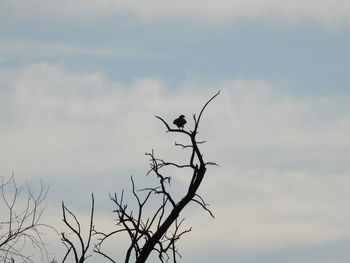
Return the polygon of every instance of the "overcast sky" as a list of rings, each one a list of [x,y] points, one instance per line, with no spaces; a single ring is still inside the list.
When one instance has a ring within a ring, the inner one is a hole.
[[[122,188],[130,190],[130,175],[134,176],[136,185],[144,186],[151,180],[146,176],[148,161],[143,153],[154,149],[159,156],[172,160],[183,160],[185,153],[174,147],[174,142],[181,142],[186,138],[166,134],[163,126],[153,115],[160,115],[170,122],[181,114],[187,115],[187,129],[192,128],[191,115],[198,112],[207,99],[221,89],[221,94],[208,107],[202,120],[199,137],[207,142],[202,148],[205,158],[218,163],[221,167],[209,168],[200,191],[216,216],[214,220],[193,204],[185,212],[187,226],[193,225],[193,231],[178,243],[183,256],[181,262],[256,263],[346,263],[350,257],[350,51],[350,2],[345,0],[245,0],[188,1],[52,0],[0,1],[0,176],[9,177],[14,170],[18,182],[29,182],[36,186],[40,179],[51,185],[46,218],[61,231],[60,201],[64,201],[83,218],[88,218],[91,191],[96,195],[96,226],[114,226],[113,205],[108,198],[108,193],[120,192]],[[174,172],[173,188],[183,189],[187,174]],[[54,254],[64,250],[57,237],[52,234],[50,248]],[[104,262],[102,258],[92,257],[89,262]]]

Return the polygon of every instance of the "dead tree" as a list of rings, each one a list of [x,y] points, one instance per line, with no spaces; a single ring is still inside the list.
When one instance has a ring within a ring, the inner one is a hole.
[[[182,211],[190,202],[197,203],[213,217],[214,217],[208,206],[197,192],[207,170],[207,165],[217,165],[214,163],[205,161],[199,147],[205,141],[197,141],[197,137],[200,121],[203,113],[207,105],[221,92],[218,92],[205,103],[198,116],[193,115],[194,125],[193,131],[177,128],[171,128],[163,118],[156,116],[166,127],[167,132],[181,134],[187,136],[190,140],[190,144],[183,144],[175,143],[175,145],[185,149],[189,148],[191,152],[188,163],[180,164],[163,160],[156,157],[153,151],[145,154],[150,158],[150,170],[147,174],[154,173],[158,179],[158,186],[136,190],[133,178],[131,178],[132,188],[132,193],[137,202],[138,208],[135,212],[128,207],[124,200],[124,190],[119,197],[116,193],[110,197],[117,207],[114,211],[117,216],[117,224],[120,228],[108,234],[96,231],[95,234],[100,235],[99,241],[95,247],[94,251],[115,263],[118,262],[102,250],[103,243],[112,236],[119,233],[127,233],[130,240],[130,245],[127,250],[124,262],[131,262],[134,260],[138,263],[144,263],[152,252],[157,253],[161,262],[167,262],[171,259],[174,263],[180,255],[175,244],[183,235],[191,230],[190,228],[183,230],[180,229],[183,219],[178,219]],[[177,198],[169,191],[170,187],[171,177],[163,175],[163,171],[165,167],[174,167],[178,169],[190,169],[191,179],[187,191],[182,198]],[[145,216],[146,206],[154,194],[162,201],[152,216]]]
[[[42,215],[45,209],[45,205],[44,201],[47,195],[49,187],[41,182],[40,187],[38,192],[34,191],[27,183],[25,187],[17,185],[13,173],[11,177],[7,182],[2,178],[0,189],[1,193],[0,204],[0,261],[5,263],[10,262],[33,262],[32,251],[33,248],[40,253],[42,263],[43,262],[50,262],[49,257],[45,247],[45,244],[42,238],[42,229],[47,228],[55,230],[50,226],[41,222]]]
[[[71,232],[69,235],[64,232],[61,233],[61,239],[63,243],[66,247],[67,251],[62,261],[62,263],[66,261],[68,257],[71,252],[73,252],[74,262],[78,263],[82,263],[91,255],[88,252],[90,246],[94,225],[93,227],[94,205],[94,196],[92,193],[91,197],[92,201],[90,217],[90,221],[88,235],[87,239],[85,242],[81,229],[81,225],[78,219],[75,214],[68,209],[62,201],[62,212],[63,218],[62,220]],[[71,223],[69,219],[71,219]]]

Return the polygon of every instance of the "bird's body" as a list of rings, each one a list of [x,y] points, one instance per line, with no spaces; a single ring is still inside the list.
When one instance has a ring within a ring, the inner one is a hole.
[[[185,116],[184,115],[180,115],[178,118],[173,121],[173,125],[174,123],[179,129],[181,128],[183,129],[185,124],[186,124]]]

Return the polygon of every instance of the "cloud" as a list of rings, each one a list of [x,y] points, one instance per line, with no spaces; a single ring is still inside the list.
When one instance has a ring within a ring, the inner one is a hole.
[[[8,57],[17,59],[20,58],[22,59],[26,57],[34,57],[36,58],[46,56],[44,57],[71,56],[88,56],[97,58],[106,57],[110,58],[115,57],[129,58],[142,57],[150,56],[150,54],[143,53],[139,51],[130,49],[120,49],[113,47],[88,47],[90,46],[83,47],[75,45],[65,44],[55,44],[42,42],[30,41],[0,41],[0,51],[4,54],[4,58],[0,58],[0,63],[4,63],[10,60]]]
[[[311,0],[303,1],[272,0],[264,1],[252,0],[244,1],[226,0],[214,1],[210,0],[205,2],[196,0],[190,1],[178,0],[180,1],[161,1],[157,0],[145,1],[119,1],[103,0],[98,2],[90,0],[84,1],[52,1],[32,0],[30,1],[13,1],[2,3],[3,15],[8,15],[15,16],[21,19],[35,19],[42,17],[51,17],[58,18],[60,22],[78,17],[83,20],[97,22],[103,17],[128,16],[135,16],[142,19],[150,19],[152,20],[157,18],[193,21],[204,21],[207,25],[219,23],[236,22],[242,19],[255,22],[258,21],[269,21],[275,23],[299,24],[308,21],[314,22],[330,28],[348,26],[349,22],[350,6],[347,0],[332,0],[320,1]]]
[[[189,117],[193,110],[199,109],[199,100],[184,95],[175,96],[171,93],[164,94],[164,83],[158,79],[137,79],[131,83],[126,84],[113,82],[101,73],[81,74],[73,74],[66,71],[60,66],[54,66],[44,63],[39,63],[19,70],[2,72],[3,96],[5,102],[1,117],[3,122],[1,133],[4,149],[2,163],[2,168],[5,173],[20,167],[26,167],[22,172],[29,174],[43,174],[43,170],[54,168],[55,175],[93,173],[101,169],[112,170],[124,170],[134,166],[136,170],[145,164],[144,152],[152,149],[158,140],[158,134],[164,129],[156,120],[154,115],[159,114],[171,119],[178,117],[179,112],[185,112]],[[184,103],[180,111],[177,106]]]
[[[294,97],[284,92],[272,83],[260,80],[229,80],[209,85],[197,81],[187,82],[172,91],[163,80],[151,78],[137,79],[129,83],[114,82],[100,72],[79,74],[69,72],[61,66],[44,63],[40,63],[22,68],[0,72],[1,99],[0,128],[1,148],[0,159],[1,175],[9,175],[13,169],[21,180],[40,177],[57,182],[50,188],[57,193],[65,191],[53,189],[71,185],[69,193],[64,196],[67,202],[80,202],[83,189],[77,194],[72,184],[85,180],[84,191],[98,191],[97,195],[107,194],[112,186],[122,188],[133,173],[139,186],[150,180],[144,176],[148,166],[144,152],[154,148],[158,156],[174,160],[185,161],[184,152],[173,147],[174,140],[181,143],[184,138],[165,133],[163,125],[157,121],[154,115],[160,115],[170,122],[181,113],[186,114],[188,121],[187,129],[191,129],[191,114],[198,111],[206,100],[219,89],[223,92],[207,109],[202,121],[199,137],[209,141],[202,146],[205,159],[220,163],[220,168],[209,168],[207,175],[200,192],[210,204],[216,216],[214,221],[193,204],[193,209],[186,210],[187,224],[194,225],[193,233],[188,235],[183,254],[191,254],[196,248],[213,246],[212,240],[216,240],[215,249],[230,256],[233,252],[242,254],[276,250],[293,247],[310,246],[348,238],[350,234],[348,227],[350,216],[348,201],[350,197],[349,184],[349,149],[350,109],[347,97]],[[186,173],[174,174],[174,186],[178,183],[181,190],[188,179]],[[109,219],[102,217],[103,222]]]

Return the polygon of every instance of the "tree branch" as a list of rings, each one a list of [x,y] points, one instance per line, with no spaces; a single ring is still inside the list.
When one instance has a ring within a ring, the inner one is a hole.
[[[91,238],[93,231],[93,226],[94,204],[94,196],[95,195],[91,194],[91,203],[90,222],[89,227],[88,238],[86,244],[85,243],[81,231],[81,226],[78,219],[73,212],[71,212],[65,205],[62,201],[62,214],[63,218],[62,220],[65,224],[72,232],[73,235],[78,239],[80,247],[80,253],[73,241],[66,236],[64,232],[61,233],[61,239],[63,243],[67,248],[67,251],[64,257],[63,263],[64,262],[72,250],[74,254],[74,258],[76,263],[82,263],[91,255],[87,255],[88,250],[90,246]],[[66,212],[74,219],[73,222],[77,225],[77,229],[71,224],[67,218]]]
[[[5,263],[10,258],[14,260],[18,258],[30,263],[32,256],[25,255],[23,251],[27,250],[26,248],[36,249],[41,257],[42,262],[49,262],[49,256],[44,243],[40,229],[47,228],[56,231],[54,228],[46,224],[41,223],[41,217],[46,207],[44,203],[43,203],[48,193],[49,187],[41,181],[39,191],[36,195],[35,191],[28,185],[19,187],[15,181],[14,172],[8,181],[5,181],[2,176],[0,187],[1,191],[1,198],[0,202],[3,202],[4,208],[7,209],[6,217],[8,218],[4,220],[0,218],[0,230],[4,231],[6,232],[0,232],[0,257],[3,257]],[[22,198],[22,193],[26,193],[26,197]],[[0,216],[1,217],[5,214],[3,212]]]
[[[128,209],[128,205],[124,203],[124,189],[119,198],[116,193],[110,197],[116,206],[115,212],[117,219],[117,229],[107,234],[95,231],[95,235],[100,235],[99,241],[94,250],[97,253],[108,259],[112,262],[117,262],[101,250],[101,247],[106,240],[119,233],[127,233],[129,237],[130,243],[125,256],[125,263],[132,262],[132,252],[135,256],[136,263],[144,263],[152,251],[158,253],[158,257],[161,262],[168,262],[171,258],[174,263],[180,255],[176,246],[176,242],[185,234],[191,231],[191,228],[184,230],[180,230],[184,219],[179,220],[180,215],[184,208],[192,201],[198,204],[214,218],[213,213],[208,209],[208,205],[204,201],[197,193],[206,172],[206,165],[217,165],[216,163],[204,161],[203,156],[198,146],[206,141],[197,141],[196,136],[198,132],[198,127],[205,109],[212,100],[219,95],[219,91],[207,101],[201,109],[198,118],[193,114],[194,126],[194,131],[187,131],[183,129],[173,129],[161,116],[154,116],[161,121],[165,127],[167,132],[177,133],[186,135],[190,139],[190,143],[186,145],[175,142],[175,146],[179,146],[183,149],[187,148],[191,149],[188,162],[183,164],[156,158],[153,151],[146,153],[150,160],[150,168],[147,174],[154,174],[158,180],[157,186],[144,188],[136,190],[133,178],[131,176],[132,195],[136,202],[137,208],[135,211]],[[172,194],[170,190],[170,185],[171,177],[163,175],[163,167],[171,167],[177,169],[191,170],[187,192],[181,197]],[[158,203],[151,216],[146,216],[144,211],[147,205],[154,208],[154,202],[150,200],[155,196]]]

